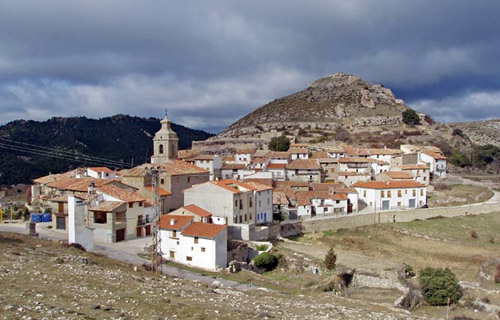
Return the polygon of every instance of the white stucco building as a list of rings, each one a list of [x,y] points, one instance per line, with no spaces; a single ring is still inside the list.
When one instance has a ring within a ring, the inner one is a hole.
[[[163,254],[166,259],[203,269],[211,270],[215,270],[227,267],[227,238],[228,240],[227,226],[198,222],[194,222],[194,217],[190,216],[164,215],[160,219],[161,247]]]
[[[415,181],[368,181],[366,182],[359,182],[351,186],[356,189],[359,195],[359,199],[364,201],[368,206],[373,208],[376,210],[392,210],[421,207],[427,204],[426,197],[427,197],[425,185]]]

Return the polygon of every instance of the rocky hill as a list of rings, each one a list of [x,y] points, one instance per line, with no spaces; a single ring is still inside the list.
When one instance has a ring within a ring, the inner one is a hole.
[[[17,120],[0,127],[0,138],[60,150],[77,152],[83,154],[137,165],[148,160],[153,151],[152,137],[160,128],[160,119],[135,117],[124,115],[115,115],[115,116],[98,119],[90,119],[85,117],[63,118],[53,118],[44,122]],[[0,156],[0,185],[20,183],[28,183],[34,178],[48,174],[49,172],[56,173],[80,166],[89,165],[99,165],[99,163],[88,163],[48,157],[8,149],[4,146],[10,146],[14,144],[5,140],[0,140],[1,151]],[[176,124],[171,125],[180,138],[179,145],[180,149],[190,148],[192,140],[205,140],[213,135],[203,131],[190,129]],[[35,152],[43,149],[35,147],[30,147]]]
[[[480,121],[457,123],[453,123],[449,125],[453,128],[459,129],[475,144],[480,145],[484,145],[491,144],[500,147],[500,119],[493,119],[491,120]]]
[[[337,73],[327,77],[314,81],[304,90],[273,101],[257,109],[234,123],[215,137],[196,145],[203,148],[230,148],[242,145],[265,146],[272,137],[285,134],[296,141],[313,143],[344,140],[357,144],[365,144],[393,146],[403,143],[413,142],[424,143],[436,140],[436,137],[442,137],[457,144],[463,144],[463,139],[452,135],[452,129],[448,126],[434,122],[429,116],[419,113],[421,125],[409,126],[402,122],[402,112],[409,109],[402,100],[395,97],[391,90],[379,84],[373,84],[363,81],[359,76]],[[339,127],[348,132],[350,136],[339,139]]]

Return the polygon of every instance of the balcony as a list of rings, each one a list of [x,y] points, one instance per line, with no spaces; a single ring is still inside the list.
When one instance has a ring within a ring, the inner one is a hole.
[[[139,217],[138,216],[138,220],[137,225],[140,226],[144,226],[144,225],[152,223],[153,219],[151,216],[141,217],[143,216]]]

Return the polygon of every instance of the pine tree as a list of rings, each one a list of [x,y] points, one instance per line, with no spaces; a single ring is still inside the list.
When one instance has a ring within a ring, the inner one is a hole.
[[[328,270],[332,270],[334,269],[336,264],[337,256],[332,246],[327,253],[325,257],[325,266]]]

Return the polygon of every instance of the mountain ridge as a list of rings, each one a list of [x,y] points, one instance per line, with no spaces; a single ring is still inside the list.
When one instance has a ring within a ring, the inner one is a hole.
[[[50,148],[76,152],[87,155],[136,165],[148,161],[153,152],[152,138],[160,128],[160,119],[147,118],[118,114],[113,116],[96,119],[84,117],[54,117],[45,121],[23,120],[14,120],[0,127],[0,138]],[[0,185],[19,183],[28,183],[34,178],[51,173],[61,172],[86,164],[77,162],[31,154],[2,148],[0,155]],[[186,149],[190,147],[193,140],[204,140],[214,135],[203,131],[192,129],[172,123],[172,127],[179,137],[179,149]]]

